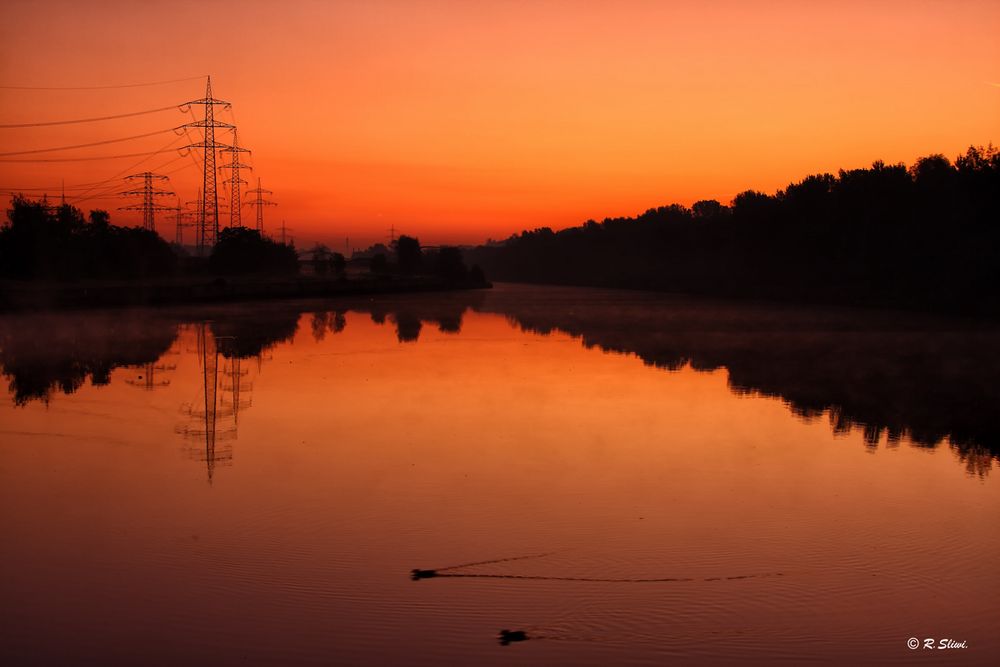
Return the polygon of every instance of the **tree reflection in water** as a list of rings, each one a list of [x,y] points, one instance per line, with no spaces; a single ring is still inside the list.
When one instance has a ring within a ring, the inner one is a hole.
[[[195,329],[205,383],[198,404],[187,411],[192,423],[178,429],[200,439],[211,475],[215,462],[227,460],[218,443],[228,437],[217,421],[224,416],[236,427],[240,410],[250,406],[244,360],[256,358],[259,368],[269,350],[292,340],[301,322],[318,342],[345,329],[347,310],[367,314],[375,323],[394,327],[399,343],[417,343],[426,324],[446,333],[459,334],[467,311],[501,315],[521,330],[545,336],[558,331],[580,339],[583,345],[610,353],[632,354],[651,366],[669,371],[688,366],[703,372],[726,368],[732,392],[778,398],[803,419],[827,418],[835,434],[861,428],[867,447],[895,447],[905,438],[918,447],[933,448],[947,442],[972,474],[985,475],[999,455],[1000,360],[995,353],[1000,336],[996,325],[886,312],[811,308],[688,299],[638,292],[504,286],[495,290],[338,300],[332,310],[322,301],[154,311],[136,310],[18,315],[0,319],[0,361],[14,404],[51,400],[54,392],[73,393],[88,380],[94,385],[107,384],[114,368],[146,369],[144,380],[156,386],[148,369],[155,368],[186,327]]]

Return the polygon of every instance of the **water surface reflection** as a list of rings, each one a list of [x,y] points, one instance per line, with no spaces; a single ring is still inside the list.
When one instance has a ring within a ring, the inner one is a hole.
[[[0,366],[10,390],[0,404],[0,585],[3,664],[282,664],[534,665],[828,663],[888,664],[912,661],[906,638],[947,636],[971,646],[947,661],[992,665],[1000,647],[995,627],[1000,549],[1000,488],[992,469],[997,457],[997,331],[982,325],[912,316],[696,301],[630,292],[502,286],[492,291],[367,299],[5,317],[0,322]]]
[[[917,447],[934,448],[946,443],[973,474],[986,474],[1000,454],[1000,389],[994,379],[1000,377],[999,332],[994,325],[907,314],[841,309],[818,309],[686,299],[617,291],[503,286],[496,290],[338,301],[334,310],[315,302],[151,311],[87,312],[9,317],[0,322],[0,361],[14,404],[50,400],[54,392],[73,393],[88,379],[93,385],[107,384],[113,369],[127,367],[140,370],[130,382],[152,389],[166,368],[161,364],[187,326],[195,327],[205,405],[189,414],[204,419],[202,433],[213,434],[220,377],[225,379],[235,403],[226,408],[239,421],[241,360],[253,359],[259,368],[268,350],[293,339],[299,326],[307,326],[316,342],[345,330],[347,311],[368,314],[374,323],[392,325],[399,343],[417,343],[425,324],[445,333],[459,333],[466,312],[499,313],[523,331],[544,335],[560,332],[580,338],[584,347],[637,356],[646,364],[672,372],[686,366],[701,371],[726,370],[732,392],[779,398],[797,415],[808,420],[826,417],[835,434],[861,429],[867,447],[896,447],[904,439]]]

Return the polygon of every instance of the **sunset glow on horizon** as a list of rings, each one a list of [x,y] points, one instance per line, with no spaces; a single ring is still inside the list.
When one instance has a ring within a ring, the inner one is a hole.
[[[725,202],[746,188],[770,192],[813,173],[868,166],[875,160],[911,163],[920,156],[940,152],[952,159],[968,147],[1000,140],[1000,3],[983,1],[791,2],[393,2],[215,2],[83,3],[17,0],[5,3],[0,32],[0,126],[116,115],[167,107],[205,96],[203,75],[211,74],[215,96],[233,104],[217,118],[238,125],[241,144],[252,150],[251,187],[260,179],[279,206],[265,210],[267,232],[286,221],[300,247],[321,241],[338,250],[386,240],[391,226],[426,243],[479,243],[536,227],[564,228],[592,219],[631,215],[656,206],[713,198]],[[170,176],[168,205],[195,199],[202,180],[196,160],[172,150],[189,142],[168,129],[193,120],[190,114],[171,110],[106,121],[30,128],[0,128],[0,154],[0,172],[0,191],[56,198],[65,182],[67,200],[85,210],[107,208],[116,224],[134,224],[139,214],[121,211],[123,182],[87,185],[150,169]],[[11,160],[123,155],[164,149],[156,156],[72,162],[15,162]],[[38,154],[26,151],[110,140],[159,131],[163,134],[99,146]],[[190,78],[156,86],[99,90],[27,90],[18,87],[54,88],[111,86]],[[172,240],[174,225],[161,215],[157,231]],[[253,221],[253,208],[243,208],[244,223]]]

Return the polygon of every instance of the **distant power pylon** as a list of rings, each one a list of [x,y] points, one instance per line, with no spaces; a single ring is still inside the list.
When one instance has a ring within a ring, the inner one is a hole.
[[[233,228],[242,227],[241,214],[242,199],[240,191],[240,184],[248,185],[247,181],[240,179],[240,169],[252,169],[251,165],[240,163],[240,153],[251,153],[248,149],[239,147],[237,137],[237,130],[233,128],[233,145],[220,151],[231,153],[231,164],[222,166],[231,170],[231,176],[223,182],[230,184],[230,196],[229,226]]]
[[[197,213],[186,210],[182,207],[180,198],[178,198],[176,210],[173,217],[175,225],[175,244],[178,246],[183,246],[183,229],[196,225]]]
[[[281,227],[281,237],[280,235],[282,245],[287,245],[287,231],[293,231],[292,228],[286,226],[285,222],[286,221],[282,220]]]
[[[200,188],[199,187],[196,200],[185,202],[185,206],[190,210],[194,217],[194,225],[197,229],[202,216],[202,206],[204,202]]]
[[[216,150],[230,147],[228,145],[215,143],[215,128],[234,129],[234,125],[214,120],[214,106],[231,107],[230,103],[212,97],[211,79],[209,75],[207,81],[205,97],[182,104],[181,107],[197,105],[204,106],[204,120],[186,124],[182,127],[202,128],[203,134],[203,142],[196,144],[190,144],[184,148],[201,149],[203,153],[203,174],[202,203],[200,207],[197,236],[198,253],[202,255],[217,242],[219,227],[218,223],[219,211],[217,192]]]
[[[390,229],[389,230],[390,234],[389,239],[390,237],[390,246],[395,243],[396,237],[396,231],[394,225],[391,225]]]
[[[119,210],[141,210],[143,215],[143,228],[155,232],[155,221],[154,216],[156,211],[175,211],[175,207],[162,206],[155,203],[155,197],[162,196],[174,196],[174,192],[167,190],[154,188],[153,180],[164,181],[169,180],[167,176],[156,174],[148,171],[124,177],[127,182],[132,182],[138,179],[142,179],[142,186],[138,188],[121,192],[122,196],[141,196],[143,201],[139,204],[135,204],[119,208]]]
[[[272,194],[274,192],[261,188],[261,178],[258,178],[257,188],[248,190],[246,194],[252,194],[256,197],[248,203],[256,208],[256,229],[263,235],[264,231],[263,210],[264,206],[277,206],[275,202],[263,199],[263,194]]]
[[[204,203],[201,191],[199,188],[196,200],[185,202],[185,206],[193,209],[192,213],[196,216],[200,215],[202,205]],[[219,204],[218,207],[219,211],[223,214],[228,213],[229,209],[229,204]]]

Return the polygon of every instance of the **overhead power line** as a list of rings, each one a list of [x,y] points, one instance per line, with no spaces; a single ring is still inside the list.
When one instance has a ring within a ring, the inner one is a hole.
[[[66,192],[89,191],[93,186],[72,186],[52,185],[54,186],[43,187],[39,186],[25,187],[0,187],[0,190],[5,191],[32,192],[45,192],[64,191]]]
[[[115,85],[93,86],[72,86],[68,87],[58,86],[16,86],[0,85],[0,89],[10,90],[43,91],[59,91],[104,90],[143,87],[160,85],[204,79],[206,75],[199,76],[151,82]]]
[[[80,119],[14,124],[0,124],[0,129],[6,129],[50,126],[74,124],[111,120],[150,114],[175,109],[179,109],[179,105],[171,105],[171,106],[148,110],[108,116]]]
[[[164,152],[162,151],[155,151],[125,154],[83,157],[67,158],[26,158],[22,159],[16,158],[10,159],[4,158],[0,158],[0,162],[9,163],[38,163],[61,162],[91,161],[98,160],[105,160],[129,158],[134,157],[151,156]]]
[[[156,151],[150,154],[140,156],[141,159],[116,173],[110,178],[116,179],[127,173],[132,172],[139,168],[142,164],[146,162],[153,156],[168,151],[180,138],[180,136],[176,136],[169,140]],[[95,196],[85,197],[89,194],[86,191],[81,197],[81,201],[84,201]],[[98,190],[99,188],[95,186],[92,190]]]
[[[75,205],[79,205],[84,202],[111,198],[117,194],[121,185],[113,185],[109,184],[101,188],[94,188],[79,194],[67,196],[67,201]],[[191,167],[191,164],[186,164],[179,168],[164,172],[164,175],[171,175],[180,171]],[[184,156],[178,156],[172,160],[165,162],[161,167],[168,165]],[[160,171],[158,166],[154,171]]]
[[[133,140],[157,135],[174,131],[179,128],[168,128],[162,130],[136,135],[126,137],[76,145],[19,151],[0,153],[0,157],[34,154],[90,147]]]

